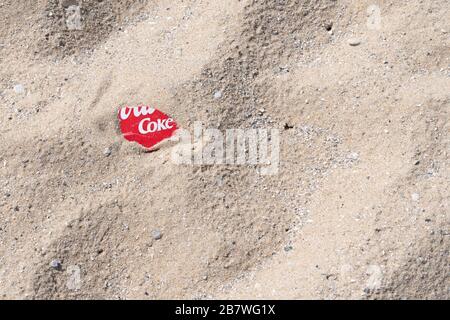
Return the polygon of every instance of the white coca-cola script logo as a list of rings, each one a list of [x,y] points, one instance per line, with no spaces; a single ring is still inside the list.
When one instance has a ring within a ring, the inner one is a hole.
[[[129,107],[121,108],[120,113],[120,119],[122,120],[126,120],[130,117],[131,113],[137,118],[141,116],[145,116],[153,114],[155,111],[155,109],[148,106],[141,106],[137,107]]]
[[[142,120],[141,120],[138,127],[139,133],[144,134],[152,133],[171,129],[173,128],[173,124],[174,120],[172,118],[166,119],[157,119],[157,121],[153,121],[152,122],[150,118],[146,118]]]

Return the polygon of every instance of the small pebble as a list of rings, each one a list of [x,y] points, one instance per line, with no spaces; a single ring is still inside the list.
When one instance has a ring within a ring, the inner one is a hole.
[[[361,40],[356,38],[352,38],[348,40],[348,44],[351,46],[359,46],[361,44]]]
[[[107,158],[108,157],[111,155],[112,151],[110,147],[106,148],[105,147],[104,154]]]
[[[151,234],[154,240],[158,240],[162,239],[162,235],[161,231],[157,230],[153,230]]]
[[[348,159],[353,160],[355,161],[359,159],[359,154],[355,152],[353,152],[348,155]]]
[[[214,94],[214,99],[215,99],[217,100],[222,98],[222,92],[220,91],[216,91]]]
[[[61,261],[59,260],[52,260],[50,264],[51,268],[58,270],[61,269],[62,265]]]
[[[25,91],[25,89],[23,85],[22,84],[18,84],[13,87],[15,88],[13,88],[16,94],[23,94]]]

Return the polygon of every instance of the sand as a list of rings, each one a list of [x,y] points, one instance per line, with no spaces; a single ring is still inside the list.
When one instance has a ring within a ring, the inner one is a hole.
[[[107,1],[8,0],[0,2],[0,184],[0,299],[400,299],[448,299],[450,295],[449,235],[450,217],[450,4],[447,0],[373,1],[292,0],[228,1],[197,0]],[[280,132],[280,164],[278,174],[260,175],[254,166],[212,165],[179,165],[172,160],[172,143],[150,153],[123,138],[118,127],[117,110],[123,105],[148,104],[172,116],[182,128],[192,131],[195,121],[202,121],[205,128],[230,129],[274,129]]]

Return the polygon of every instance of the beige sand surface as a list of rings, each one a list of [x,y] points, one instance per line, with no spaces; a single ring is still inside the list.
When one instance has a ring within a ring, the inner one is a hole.
[[[104,299],[223,298],[356,299],[403,298],[448,299],[450,295],[450,2],[446,0],[375,1],[325,0],[120,0],[114,1],[82,0],[1,0],[0,9],[0,299]],[[150,153],[124,140],[118,129],[117,110],[122,105],[150,104],[173,116],[188,131],[196,120],[211,128],[271,128],[280,130],[280,169],[277,175],[262,176],[252,166],[194,166],[174,164],[170,146]],[[155,229],[163,235],[155,240]]]

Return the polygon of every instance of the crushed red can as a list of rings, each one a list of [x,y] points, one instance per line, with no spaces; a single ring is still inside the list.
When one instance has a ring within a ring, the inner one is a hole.
[[[136,142],[145,148],[152,149],[163,141],[172,137],[178,128],[178,126],[174,119],[162,112],[149,106],[140,105],[136,107],[131,107],[127,106],[120,108],[118,114],[121,131],[125,139],[131,142]]]

